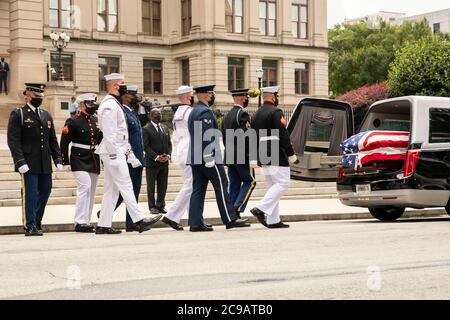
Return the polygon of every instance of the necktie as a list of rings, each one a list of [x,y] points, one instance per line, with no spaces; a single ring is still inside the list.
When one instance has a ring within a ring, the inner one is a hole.
[[[163,134],[160,126],[160,124],[157,124],[158,130],[158,132],[162,138]]]

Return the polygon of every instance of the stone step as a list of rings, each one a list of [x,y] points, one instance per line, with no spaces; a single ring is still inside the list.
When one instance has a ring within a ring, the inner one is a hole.
[[[294,199],[298,200],[307,199],[322,199],[337,198],[337,194],[329,194],[325,195],[287,195],[282,198],[285,200]],[[74,205],[76,201],[76,197],[51,197],[48,202],[48,205]],[[0,207],[17,207],[21,206],[21,199],[10,199],[6,200],[0,200]],[[206,201],[211,202],[216,201],[213,194],[207,194]],[[102,198],[101,196],[96,196],[95,201],[96,204],[101,204]],[[139,201],[142,202],[147,202],[146,196],[141,195]],[[258,200],[262,197],[256,196],[252,196],[251,200]],[[167,196],[166,201],[170,202],[174,200]]]

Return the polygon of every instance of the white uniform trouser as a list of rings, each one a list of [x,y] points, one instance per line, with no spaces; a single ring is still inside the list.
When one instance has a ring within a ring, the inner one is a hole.
[[[73,173],[77,181],[77,195],[75,217],[75,224],[90,224],[94,203],[97,184],[98,179],[99,175],[95,173],[91,173],[82,171],[77,171]]]
[[[119,166],[111,166],[109,155],[101,155],[101,159],[104,165],[104,194],[102,202],[100,218],[98,224],[99,227],[112,227],[113,214],[120,194],[134,223],[135,223],[144,219],[144,214],[138,205],[133,191],[133,187],[125,155],[117,155],[119,162]]]
[[[168,211],[166,215],[167,218],[175,222],[180,223],[182,217],[189,209],[190,198],[192,194],[193,188],[193,181],[192,170],[191,166],[183,164],[178,164],[182,170],[182,174],[184,182],[174,202]]]
[[[279,202],[288,189],[290,182],[290,167],[267,166],[262,168],[265,178],[266,188],[266,192],[264,197],[256,206],[256,208],[262,211],[266,214],[266,220],[267,224],[275,224],[280,222]]]

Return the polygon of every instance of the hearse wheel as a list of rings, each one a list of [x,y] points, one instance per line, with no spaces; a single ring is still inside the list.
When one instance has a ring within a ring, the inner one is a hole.
[[[369,208],[369,210],[372,216],[377,219],[381,221],[394,221],[400,218],[403,214],[405,210],[405,208],[390,207],[386,208]]]
[[[450,215],[450,199],[448,203],[445,207],[445,209],[448,215]]]

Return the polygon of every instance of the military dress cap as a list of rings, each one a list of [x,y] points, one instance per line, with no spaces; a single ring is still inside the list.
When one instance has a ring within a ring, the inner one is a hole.
[[[245,96],[249,95],[249,90],[251,89],[245,88],[239,88],[241,89],[230,90],[231,95],[234,96]]]
[[[271,87],[267,87],[261,88],[261,92],[264,94],[277,94],[279,92],[280,88],[280,86],[273,86]]]
[[[187,93],[189,93],[193,92],[193,88],[189,86],[183,85],[184,86],[180,86],[176,91],[176,94],[179,95]]]
[[[125,80],[125,78],[122,74],[116,73],[111,73],[113,74],[105,75],[104,77],[106,81],[121,80]]]
[[[41,83],[25,83],[25,91],[22,93],[25,95],[27,91],[31,91],[35,93],[35,95],[42,97],[44,97],[44,91],[46,87],[46,85]]]
[[[198,86],[193,89],[196,93],[205,93],[214,92],[215,85],[204,85],[202,86]]]
[[[138,94],[138,87],[136,86],[128,86],[127,89],[127,94],[136,95]]]
[[[97,95],[93,93],[84,93],[86,94],[79,95],[77,98],[77,100],[79,103],[84,102],[91,102],[95,103],[97,100]]]

